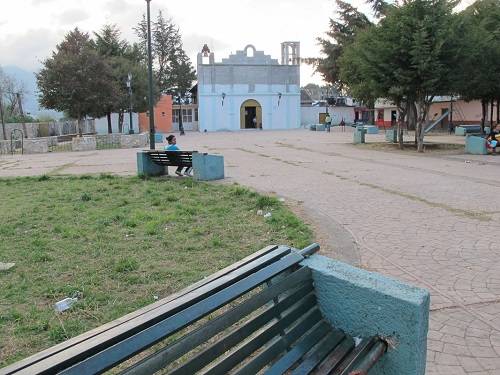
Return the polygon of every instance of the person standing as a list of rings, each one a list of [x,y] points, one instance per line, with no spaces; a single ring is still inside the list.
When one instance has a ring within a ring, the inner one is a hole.
[[[331,122],[332,120],[329,113],[327,113],[325,119],[325,125],[327,132],[330,132]]]
[[[340,126],[342,130],[342,132],[345,132],[345,124],[346,126],[344,119],[343,117],[340,123]]]
[[[169,144],[164,147],[165,151],[180,151],[180,149],[177,145],[176,143],[176,139],[175,135],[170,135],[166,138],[168,143]],[[192,167],[186,167],[186,168],[183,175],[188,176],[192,175],[190,173],[192,169]],[[179,166],[175,171],[176,175],[181,176],[182,176],[182,171],[183,167]]]

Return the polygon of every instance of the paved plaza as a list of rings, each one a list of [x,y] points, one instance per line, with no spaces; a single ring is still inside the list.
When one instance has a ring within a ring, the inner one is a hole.
[[[223,154],[225,158],[226,183],[237,183],[285,198],[292,208],[315,228],[323,253],[366,269],[376,271],[428,289],[431,294],[431,306],[427,374],[500,374],[500,156],[469,156],[456,151],[428,153],[424,154],[378,151],[366,145],[351,145],[352,129],[342,134],[336,129],[331,133],[305,131],[253,131],[210,133],[190,133],[177,139],[181,148]],[[134,174],[136,169],[136,149],[0,157],[0,177],[8,176],[101,173]],[[452,136],[429,137],[431,142],[450,141],[463,144],[463,138]],[[367,135],[368,142],[384,142],[384,135]]]

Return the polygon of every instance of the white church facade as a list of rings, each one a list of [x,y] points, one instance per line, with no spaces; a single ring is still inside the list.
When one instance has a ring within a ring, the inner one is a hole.
[[[281,63],[267,55],[262,51],[257,51],[254,46],[249,45],[219,62],[215,62],[214,53],[210,51],[206,45],[198,56],[197,66],[198,84],[198,127],[200,132],[208,131],[252,129],[286,129],[299,128],[301,123],[300,92],[300,42],[283,42],[281,46]]]

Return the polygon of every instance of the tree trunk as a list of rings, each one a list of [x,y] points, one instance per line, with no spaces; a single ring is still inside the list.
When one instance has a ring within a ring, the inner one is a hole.
[[[7,140],[5,124],[4,119],[3,103],[1,99],[2,99],[1,94],[0,92],[0,120],[2,127],[3,140]]]
[[[484,134],[484,130],[486,117],[487,113],[487,100],[483,99],[481,101],[482,112],[481,125],[481,133]]]
[[[27,129],[24,117],[24,113],[23,110],[21,97],[20,93],[16,93],[17,100],[20,114],[22,118],[22,127],[24,135],[24,138],[28,138]]]
[[[427,118],[427,114],[429,107],[425,99],[420,99],[418,102],[418,108],[419,114],[418,112],[417,130],[416,135],[417,133],[417,152],[424,152],[424,144],[425,126]]]
[[[119,133],[123,133],[123,127],[124,117],[124,113],[121,109],[118,114],[118,129]]]
[[[494,108],[494,99],[491,99],[490,108],[490,129],[493,129],[493,124]]]
[[[403,150],[404,146],[403,132],[404,120],[408,112],[409,106],[407,102],[406,105],[399,105],[398,108],[399,116],[398,114],[397,131],[399,149]]]
[[[81,138],[82,134],[82,123],[83,119],[79,118],[78,117],[77,124],[77,128],[78,134]]]
[[[497,99],[497,124],[500,124],[500,99]]]
[[[107,112],[106,114],[107,118],[108,134],[112,134],[113,131],[112,130],[111,113],[112,112]]]

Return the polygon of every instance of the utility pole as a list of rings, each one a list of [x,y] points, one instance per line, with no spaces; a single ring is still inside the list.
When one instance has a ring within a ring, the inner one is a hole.
[[[154,114],[153,87],[152,57],[151,36],[150,8],[150,0],[146,0],[147,4],[147,34],[148,56],[148,70],[149,92],[149,113],[150,135],[150,149],[153,150],[155,149],[155,137]]]
[[[130,73],[128,73],[127,88],[128,86],[129,100],[130,100],[129,105],[129,134],[134,134],[133,125],[133,117],[132,113],[133,109],[132,94],[132,86],[131,82],[132,78],[132,74]]]

